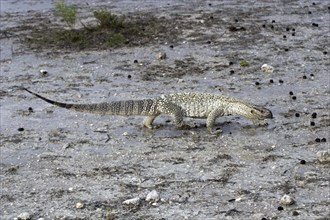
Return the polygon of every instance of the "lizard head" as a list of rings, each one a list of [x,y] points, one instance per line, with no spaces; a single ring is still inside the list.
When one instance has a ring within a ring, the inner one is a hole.
[[[255,105],[250,106],[250,107],[249,111],[247,111],[246,117],[251,119],[260,120],[269,119],[273,118],[273,115],[271,111],[263,107]]]

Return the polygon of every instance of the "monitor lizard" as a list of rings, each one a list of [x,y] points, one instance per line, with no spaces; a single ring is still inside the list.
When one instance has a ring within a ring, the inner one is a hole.
[[[172,116],[177,128],[184,128],[188,126],[183,121],[184,117],[199,118],[206,118],[206,125],[207,129],[211,134],[220,132],[212,130],[217,117],[231,115],[237,115],[245,117],[257,125],[265,125],[264,119],[274,118],[272,112],[266,108],[233,98],[211,93],[199,93],[195,92],[187,93],[180,93],[165,95],[152,99],[151,99],[116,101],[90,104],[76,104],[59,102],[44,97],[23,87],[26,91],[51,104],[64,108],[80,112],[84,112],[105,115],[119,115],[123,116],[136,115],[147,116],[143,122],[144,126],[151,129],[154,128],[152,124],[156,117],[162,114]]]

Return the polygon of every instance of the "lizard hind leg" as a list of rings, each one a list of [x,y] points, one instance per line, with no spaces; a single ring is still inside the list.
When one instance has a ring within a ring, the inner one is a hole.
[[[171,102],[162,102],[161,105],[160,109],[161,113],[168,115],[173,117],[174,119],[175,124],[178,129],[185,129],[187,128],[183,121],[185,114],[184,110],[179,106]]]
[[[152,124],[155,119],[158,115],[151,115],[153,116],[148,116],[144,119],[143,124],[144,126],[150,129],[152,129],[155,127],[153,126],[152,125]]]

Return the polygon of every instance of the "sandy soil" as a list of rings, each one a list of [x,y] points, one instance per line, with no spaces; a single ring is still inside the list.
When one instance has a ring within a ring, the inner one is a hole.
[[[126,1],[102,1],[85,1],[78,5],[80,20],[88,22],[93,9],[104,8],[123,15],[153,20],[158,29],[144,41],[115,48],[99,49],[95,46],[82,50],[27,43],[34,32],[64,25],[54,13],[54,6],[46,1],[2,1],[0,42],[1,48],[1,116],[0,211],[1,219],[254,219],[330,219],[329,127],[330,123],[329,33],[330,5],[327,1],[256,1],[206,1]],[[171,119],[166,117],[157,118],[158,129],[149,130],[142,127],[142,117],[101,116],[72,112],[52,106],[21,90],[20,86],[25,86],[50,98],[66,102],[85,103],[156,97],[162,94],[196,91],[216,93],[240,98],[271,109],[275,117],[267,127],[256,127],[244,119],[235,116],[218,119],[217,124],[224,132],[217,137],[207,133],[204,120],[186,119],[197,127],[190,130],[176,130]],[[263,64],[273,65],[274,73],[266,74],[260,69]],[[285,194],[294,200],[293,205],[280,200]],[[159,52],[166,53],[167,58],[163,60],[156,59]],[[245,61],[250,65],[243,68],[241,61]],[[41,74],[39,70],[46,70],[48,74]]]

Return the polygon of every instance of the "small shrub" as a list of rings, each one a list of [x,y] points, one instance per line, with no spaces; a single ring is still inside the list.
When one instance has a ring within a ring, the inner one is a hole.
[[[122,34],[118,33],[119,34],[112,34],[112,35],[108,37],[106,41],[109,46],[116,46],[120,45],[124,43],[126,39],[125,38]]]
[[[55,8],[56,12],[60,15],[67,24],[68,26],[72,28],[75,25],[76,21],[76,8],[73,6],[69,6],[67,5],[63,2],[56,2],[55,4]]]
[[[100,10],[92,12],[95,18],[96,18],[100,28],[107,28],[115,30],[117,30],[123,27],[123,23],[125,19],[125,17],[123,16],[119,16],[115,15],[108,11],[104,10]]]

